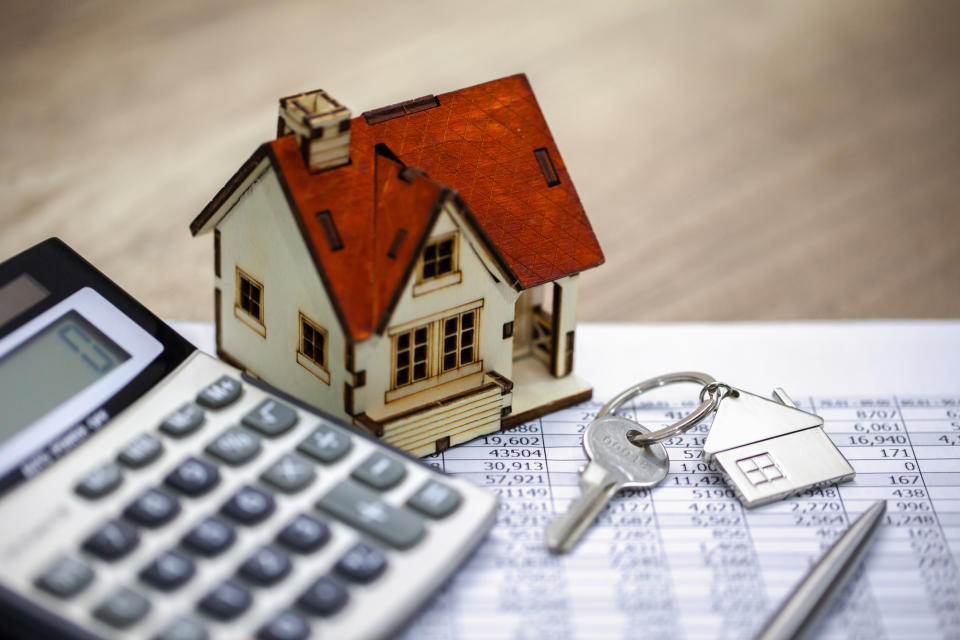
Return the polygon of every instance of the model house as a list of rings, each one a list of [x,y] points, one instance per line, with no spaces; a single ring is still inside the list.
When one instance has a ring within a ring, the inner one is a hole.
[[[193,235],[212,232],[214,247],[216,341],[219,357],[408,451],[422,456],[590,398],[591,386],[572,375],[579,272],[603,263],[603,254],[525,75],[517,75],[437,96],[428,96],[363,113],[357,118],[322,90],[281,98],[276,138],[260,146],[190,225]]]

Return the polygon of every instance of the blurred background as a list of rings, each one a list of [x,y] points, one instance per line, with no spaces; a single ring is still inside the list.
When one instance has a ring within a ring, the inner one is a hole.
[[[188,224],[255,148],[275,135],[278,97],[322,87],[356,114],[429,93],[438,94],[521,71],[527,74],[605,253],[607,264],[583,274],[581,320],[624,321],[748,320],[960,316],[960,3],[899,1],[709,2],[383,2],[64,2],[3,0],[0,35],[0,260],[52,235],[60,236],[162,317],[212,321],[212,239],[190,237]]]

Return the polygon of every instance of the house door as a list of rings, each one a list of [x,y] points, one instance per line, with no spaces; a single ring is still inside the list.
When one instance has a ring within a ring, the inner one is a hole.
[[[533,356],[541,360],[553,371],[556,354],[556,318],[553,313],[553,309],[558,306],[559,287],[550,282],[524,291],[519,296],[515,305],[513,358],[516,360],[524,357]]]

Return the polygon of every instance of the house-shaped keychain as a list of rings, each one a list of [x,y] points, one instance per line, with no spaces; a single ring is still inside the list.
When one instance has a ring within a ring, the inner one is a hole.
[[[356,118],[328,94],[318,90],[281,99],[276,139],[261,145],[190,225],[194,235],[213,231],[216,344],[219,357],[302,399],[345,419],[416,455],[424,455],[590,398],[591,385],[572,375],[575,324],[580,272],[603,263],[603,254],[525,75],[518,75],[436,96],[431,95],[363,113]]]
[[[704,459],[715,461],[726,479],[746,507],[752,507],[788,497],[807,489],[852,479],[856,473],[824,431],[822,417],[798,409],[781,388],[773,392],[776,400],[770,400],[739,389],[731,389],[721,400],[704,445]]]

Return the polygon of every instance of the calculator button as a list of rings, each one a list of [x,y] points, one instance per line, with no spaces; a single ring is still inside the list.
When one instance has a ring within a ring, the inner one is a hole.
[[[352,472],[352,477],[374,488],[381,490],[389,489],[399,483],[407,473],[403,464],[381,453],[375,453],[371,455]]]
[[[275,546],[267,545],[259,549],[241,565],[239,572],[244,578],[261,585],[266,586],[276,583],[283,579],[291,571],[291,563],[287,554]]]
[[[40,588],[58,597],[67,598],[81,591],[90,584],[94,576],[93,570],[83,562],[71,557],[62,557],[37,578],[35,584]]]
[[[229,500],[222,506],[221,513],[242,524],[256,524],[271,515],[275,508],[274,498],[268,493],[250,486],[244,486]]]
[[[349,436],[328,426],[322,424],[317,428],[298,447],[298,451],[306,454],[321,462],[329,464],[342,458],[350,449],[352,444]]]
[[[202,424],[204,417],[203,410],[195,404],[191,402],[184,405],[166,417],[160,425],[159,429],[164,433],[170,436],[178,438],[186,436],[196,430]]]
[[[461,497],[458,492],[438,482],[430,480],[408,500],[407,505],[433,518],[442,518],[453,512],[461,502]]]
[[[172,472],[165,477],[165,484],[189,496],[198,496],[210,491],[219,481],[219,472],[215,465],[190,457],[183,462]]]
[[[231,427],[209,444],[204,450],[209,454],[231,465],[240,465],[250,460],[260,452],[261,446],[258,437],[239,427]]]
[[[154,528],[164,525],[175,517],[180,511],[180,506],[178,500],[168,493],[155,489],[149,489],[139,497],[124,510],[124,516],[135,523],[147,527]]]
[[[257,640],[304,640],[309,637],[311,632],[309,624],[299,613],[287,610],[282,612],[260,629],[257,635]]]
[[[209,635],[202,625],[189,618],[181,617],[176,619],[168,625],[158,634],[154,636],[154,640],[208,640]]]
[[[381,550],[361,542],[353,546],[338,562],[335,567],[336,571],[341,575],[353,581],[363,583],[371,582],[383,573],[387,565],[387,558]]]
[[[272,437],[282,434],[291,428],[297,421],[297,414],[293,409],[273,399],[266,399],[259,404],[242,418],[242,423],[246,426]]]
[[[139,535],[136,529],[128,523],[115,520],[111,520],[106,523],[83,543],[83,549],[105,560],[115,560],[124,556],[134,549],[139,543]]]
[[[115,590],[110,597],[98,606],[94,611],[94,616],[109,625],[118,628],[125,628],[131,626],[146,615],[151,606],[149,600],[138,593],[127,588],[122,587]]]
[[[330,530],[327,524],[309,516],[300,514],[278,534],[277,541],[292,550],[302,553],[310,553],[319,549],[330,539]]]
[[[212,409],[219,409],[227,406],[234,402],[240,397],[242,389],[241,384],[235,379],[228,376],[223,376],[205,388],[196,396],[196,402],[204,407]]]
[[[214,517],[208,517],[186,535],[181,541],[184,545],[193,551],[207,557],[211,557],[221,553],[232,545],[236,538],[235,532],[232,526]]]
[[[287,493],[294,493],[301,490],[312,482],[315,476],[315,472],[313,466],[297,456],[290,454],[284,454],[281,458],[263,473],[260,477],[263,481]]]
[[[75,489],[78,494],[89,499],[96,499],[108,494],[118,487],[121,483],[123,478],[120,470],[117,465],[110,463],[97,468],[91,472],[77,485]]]
[[[195,566],[193,560],[186,556],[175,551],[166,551],[141,571],[139,575],[140,579],[154,587],[163,591],[172,591],[187,582],[195,574]]]
[[[298,599],[297,604],[307,611],[315,615],[326,616],[332,615],[341,609],[349,599],[349,595],[345,587],[338,581],[332,578],[324,576],[315,581]]]
[[[143,467],[157,459],[163,451],[163,444],[155,437],[148,434],[142,434],[126,446],[118,455],[118,461],[128,467],[135,469]]]
[[[252,604],[252,596],[247,589],[235,581],[229,579],[213,590],[198,603],[198,608],[211,616],[220,620],[230,620],[242,614]]]
[[[378,495],[348,480],[341,482],[319,501],[316,506],[368,534],[374,536],[392,546],[401,549],[410,548],[424,536],[424,525],[418,517],[408,511],[391,506],[381,501]]]

